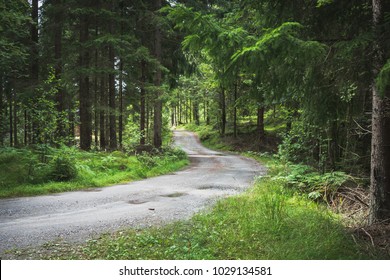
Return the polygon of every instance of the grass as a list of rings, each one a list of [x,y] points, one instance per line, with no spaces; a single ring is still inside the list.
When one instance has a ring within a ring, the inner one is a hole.
[[[275,178],[285,166],[271,157],[258,153],[247,152],[246,155],[266,163],[269,168],[269,175],[256,181],[253,188],[240,195],[221,200],[212,209],[195,215],[192,219],[162,226],[143,229],[129,229],[111,234],[107,234],[79,245],[58,243],[49,243],[41,248],[16,252],[19,258],[60,259],[158,259],[192,260],[205,259],[215,260],[235,259],[273,259],[280,260],[301,259],[305,260],[352,259],[388,259],[390,256],[379,251],[356,237],[344,227],[340,217],[321,204],[315,202],[297,188],[291,188],[286,178]],[[229,149],[228,145],[213,145],[220,140],[211,128],[201,128],[197,131],[201,139],[208,142],[208,147]]]
[[[215,130],[212,125],[204,125],[198,126],[194,124],[188,124],[183,127],[186,129],[195,132],[201,141],[203,145],[209,148],[225,151],[230,151],[234,150],[234,148],[226,142],[222,141],[218,131]]]
[[[70,191],[88,188],[103,187],[109,185],[132,181],[160,175],[172,172],[181,168],[188,164],[188,158],[181,152],[176,150],[168,149],[161,154],[151,155],[143,154],[136,156],[118,152],[107,153],[105,152],[86,152],[73,148],[64,147],[60,149],[55,149],[46,147],[47,151],[22,149],[14,149],[8,148],[0,150],[0,198],[23,196],[30,196]]]
[[[194,216],[191,220],[179,222],[161,227],[154,227],[140,230],[132,229],[102,236],[98,239],[88,241],[85,245],[69,246],[48,245],[47,250],[38,257],[52,259],[158,259],[193,260],[204,259],[215,260],[234,259],[273,259],[282,260],[299,259],[308,260],[317,259],[321,260],[330,259],[376,259],[382,257],[374,254],[368,254],[364,247],[355,242],[351,235],[347,233],[336,216],[323,207],[288,189],[279,181],[266,178],[257,181],[253,189],[243,194],[219,201],[211,211],[200,213]]]

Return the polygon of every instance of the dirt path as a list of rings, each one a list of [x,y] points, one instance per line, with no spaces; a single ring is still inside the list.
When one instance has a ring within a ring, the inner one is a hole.
[[[6,249],[41,245],[47,242],[60,239],[67,241],[83,241],[99,233],[118,230],[123,227],[142,227],[187,218],[219,198],[237,193],[246,189],[250,184],[254,177],[265,174],[265,169],[252,160],[238,156],[212,151],[203,147],[192,133],[185,131],[174,131],[175,144],[188,153],[191,163],[187,169],[171,174],[135,182],[103,188],[35,197],[8,199],[0,199],[0,259]]]

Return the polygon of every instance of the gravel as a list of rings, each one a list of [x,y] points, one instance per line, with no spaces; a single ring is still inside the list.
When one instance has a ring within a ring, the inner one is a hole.
[[[58,239],[68,242],[81,242],[100,234],[119,230],[123,228],[133,227],[138,228],[189,218],[195,213],[210,205],[218,199],[244,191],[250,186],[255,176],[265,175],[265,168],[253,160],[239,156],[212,151],[202,146],[196,136],[190,132],[177,129],[174,133],[175,145],[183,149],[189,156],[191,163],[189,167],[181,171],[166,175],[139,181],[103,188],[34,197],[26,197],[0,200],[0,258],[4,258],[7,250],[21,248],[40,246]]]

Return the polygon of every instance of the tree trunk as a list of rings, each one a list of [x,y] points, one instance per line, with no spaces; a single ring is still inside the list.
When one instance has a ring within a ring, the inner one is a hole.
[[[225,134],[226,128],[226,101],[225,94],[225,90],[222,86],[220,93],[220,106],[221,114],[220,131],[222,136],[226,135]]]
[[[8,93],[8,97],[9,115],[9,145],[12,147],[14,144],[14,140],[13,123],[13,118],[12,101],[12,95],[9,91]]]
[[[265,109],[263,105],[259,105],[257,109],[257,126],[259,145],[261,146],[263,143],[265,139],[264,119],[264,115]]]
[[[207,105],[206,94],[206,90],[203,95],[203,108],[204,106],[203,117],[204,123],[207,123]]]
[[[105,109],[107,105],[105,91],[106,93],[105,77],[103,76],[101,77],[100,86],[100,105],[99,116],[100,134],[99,132],[100,138],[100,149],[105,151],[106,147],[106,142],[105,123]]]
[[[68,146],[76,145],[75,144],[75,114],[69,106],[68,111],[69,126],[68,135],[69,135]]]
[[[55,77],[57,81],[61,81],[62,71],[62,41],[63,19],[62,0],[56,0],[52,3],[55,7],[56,11],[54,15],[55,22],[54,23],[54,53],[55,65],[54,69],[55,73]],[[58,91],[56,96],[57,110],[58,114],[57,123],[57,135],[60,139],[64,139],[66,135],[64,115],[65,106],[64,101],[65,103],[64,96],[64,90],[62,86],[63,85],[59,85]]]
[[[234,85],[234,102],[233,107],[234,105],[233,114],[233,119],[234,133],[234,138],[237,138],[238,133],[237,124],[237,107],[238,91],[238,87],[236,82]]]
[[[119,139],[119,146],[122,150],[123,142],[123,120],[124,110],[123,105],[124,107],[123,96],[123,61],[121,58],[120,62],[119,71],[120,71],[119,76],[119,122],[118,126],[119,125],[118,129],[119,129],[118,133]]]
[[[382,30],[382,26],[384,21],[383,5],[383,1],[379,0],[372,0],[373,12],[373,26],[375,37],[373,44],[373,77],[374,79],[372,87],[372,130],[371,153],[371,195],[370,214],[369,221],[371,224],[377,221],[385,220],[390,218],[390,91],[388,87],[383,97],[379,92],[375,84],[375,79],[385,62],[385,55],[384,35]]]
[[[195,123],[198,127],[200,124],[199,108],[199,104],[197,100],[193,101],[193,118],[195,122]]]
[[[39,41],[38,18],[38,10],[39,12],[38,0],[32,0],[32,14],[31,12],[32,22],[30,31],[31,35],[31,59],[30,72],[31,86],[34,87],[38,84],[39,76],[39,54],[38,45]],[[37,143],[37,137],[39,128],[35,120],[33,120],[32,127],[32,142],[33,144]]]
[[[38,51],[38,42],[39,38],[38,25],[38,12],[39,8],[38,4],[39,0],[32,0],[32,11],[31,15],[32,19],[31,30],[30,29],[31,35],[31,39],[32,43],[31,52],[32,53],[31,60],[31,76],[32,82],[33,84],[37,83],[38,79],[39,70]]]
[[[161,95],[162,95],[161,91],[162,75],[161,70],[159,66],[157,66],[154,83],[156,87],[156,99],[154,105],[154,135],[153,139],[154,147],[159,149],[162,145],[162,104]],[[161,54],[162,50],[161,41],[161,32],[160,28],[159,23],[156,23],[155,32],[155,43],[154,47],[155,51],[155,56],[158,62],[161,63]],[[161,8],[161,0],[155,0],[155,7],[157,12]]]
[[[115,67],[115,57],[114,50],[113,46],[109,46],[109,57],[110,67],[112,72],[109,75],[109,123],[110,149],[115,151],[117,148],[116,123],[116,107],[115,92],[116,94],[115,85],[115,73],[114,75]]]
[[[4,137],[3,124],[4,117],[3,100],[3,78],[1,74],[0,75],[0,146],[3,146],[4,144],[4,140],[3,135]]]
[[[100,104],[99,99],[99,75],[95,73],[94,78],[94,130],[94,143],[96,150],[99,146],[99,108]],[[98,48],[95,48],[94,55],[95,69],[99,69],[99,53]],[[99,37],[99,27],[97,19],[95,22],[95,37]]]
[[[123,100],[123,69],[124,63],[123,58],[120,58],[119,67],[119,111],[118,128],[119,146],[121,150],[123,147],[123,120],[124,110],[123,105],[124,107]],[[120,9],[120,14],[122,20],[124,16],[124,1],[120,1],[119,3]],[[123,21],[121,21],[120,28],[120,34],[122,38],[124,34],[124,25]]]
[[[146,140],[146,94],[145,90],[146,76],[146,63],[143,59],[141,62],[141,66],[140,93],[140,133],[141,131],[140,144],[143,147],[146,143],[145,138]]]
[[[150,122],[151,116],[153,112],[153,111],[150,107],[150,105],[148,101],[146,103],[146,111],[145,128],[145,136],[147,140],[147,142],[149,142],[151,138],[150,135]]]
[[[18,113],[18,107],[16,95],[15,91],[14,89],[12,93],[13,97],[13,106],[14,104],[13,113],[13,128],[14,136],[13,138],[14,142],[14,146],[17,147],[19,145],[18,140],[18,130],[17,126],[18,120],[17,111]]]
[[[91,106],[91,102],[89,84],[89,74],[85,73],[89,66],[90,59],[88,47],[85,45],[89,38],[89,20],[88,15],[82,15],[80,25],[80,41],[81,45],[80,58],[80,65],[81,71],[79,85],[79,98],[80,102],[79,106],[80,116],[80,148],[84,150],[89,150],[91,146],[92,138],[92,125]]]

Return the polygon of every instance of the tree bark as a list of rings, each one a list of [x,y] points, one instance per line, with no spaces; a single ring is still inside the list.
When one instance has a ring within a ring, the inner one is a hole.
[[[84,150],[89,150],[91,146],[92,138],[92,123],[90,90],[89,85],[89,76],[86,72],[89,66],[90,61],[90,57],[88,47],[85,45],[89,38],[89,20],[88,15],[82,15],[80,23],[80,41],[81,45],[80,58],[80,71],[81,69],[79,84],[79,97],[80,103],[79,107],[80,115],[80,148]]]
[[[155,75],[154,84],[156,88],[156,99],[154,105],[154,130],[153,143],[155,148],[161,148],[162,144],[162,104],[161,95],[162,95],[161,91],[162,75],[160,68],[158,64]],[[162,49],[161,40],[162,38],[159,23],[156,23],[155,32],[155,43],[154,47],[155,51],[155,56],[158,62],[161,63],[161,55]],[[155,8],[157,12],[161,7],[161,0],[155,0]]]
[[[140,131],[141,135],[140,140],[140,145],[143,146],[146,144],[146,93],[145,89],[146,77],[146,63],[143,59],[140,66],[141,70],[140,89]]]
[[[109,124],[110,148],[112,150],[116,150],[117,148],[116,124],[116,102],[115,97],[116,93],[115,86],[115,73],[114,75],[115,67],[115,60],[114,47],[110,45],[109,50],[109,57],[111,72],[109,75]]]
[[[375,79],[385,62],[385,55],[384,35],[382,30],[382,26],[384,19],[383,4],[383,0],[372,0],[373,12],[373,26],[375,37],[373,44],[373,71],[372,98],[372,129],[371,152],[371,198],[369,222],[371,224],[377,221],[385,220],[390,218],[390,91],[388,87],[383,97],[379,92],[375,84]]]
[[[233,116],[233,125],[234,129],[233,130],[234,138],[237,138],[238,133],[237,124],[237,107],[238,91],[238,87],[236,82],[234,85],[234,93]]]
[[[32,82],[33,84],[37,83],[38,79],[39,70],[38,51],[39,32],[38,31],[38,12],[39,8],[38,4],[39,0],[32,0],[32,6],[31,15],[32,19],[31,30],[30,29],[31,35],[31,39],[32,43],[31,50],[32,55],[31,58],[31,76]]]
[[[118,128],[119,146],[122,150],[123,142],[123,120],[124,110],[123,105],[124,107],[123,96],[123,61],[122,59],[120,60],[119,71],[120,71],[119,76],[119,124],[118,122],[119,127]]]
[[[8,98],[9,114],[9,136],[10,146],[12,147],[14,143],[13,140],[14,133],[13,132],[13,102],[12,93],[11,93],[9,88],[7,87]]]
[[[123,96],[123,71],[124,63],[123,58],[120,58],[119,67],[119,109],[118,130],[119,146],[121,150],[123,147],[123,120],[124,110],[123,105],[124,107]],[[120,1],[119,3],[120,9],[120,15],[122,19],[124,16],[124,1]],[[123,21],[121,21],[120,26],[120,34],[122,38],[124,34],[124,25]]]
[[[54,20],[54,44],[55,74],[56,81],[60,81],[62,76],[62,42],[63,20],[63,15],[62,0],[56,0],[52,2],[55,7]],[[58,117],[57,120],[57,136],[62,140],[66,135],[64,115],[65,106],[64,89],[60,83],[56,97]]]
[[[105,108],[107,104],[106,100],[106,96],[105,92],[106,88],[105,82],[105,78],[106,77],[102,76],[100,82],[100,103],[99,118],[100,134],[99,132],[100,138],[99,137],[100,143],[100,147],[101,151],[106,149],[106,144],[105,123]]]
[[[198,127],[200,124],[199,107],[199,102],[196,100],[194,100],[193,103],[193,118],[195,122],[195,123]]]
[[[99,147],[99,109],[98,111],[99,105],[99,79],[98,75],[95,74],[93,80],[94,78],[94,138],[95,148]],[[95,52],[95,68],[98,69],[99,65],[98,60],[99,62],[99,57],[98,50],[96,47]],[[96,23],[95,36],[98,36],[98,27]]]
[[[4,137],[3,124],[4,117],[3,100],[3,77],[0,73],[0,146],[3,146],[4,144],[4,140],[3,135]]]
[[[220,93],[220,106],[221,114],[220,129],[221,135],[224,136],[226,131],[226,103],[225,90],[222,86]]]
[[[263,105],[259,105],[257,109],[257,126],[259,145],[261,146],[263,143],[265,139],[264,119],[264,115],[265,109]]]
[[[30,31],[31,35],[31,57],[30,74],[31,86],[34,87],[38,84],[39,76],[39,56],[38,45],[39,41],[38,18],[38,10],[39,12],[38,0],[32,0],[32,6],[31,15],[32,21]],[[38,130],[40,129],[37,124],[35,120],[33,120],[32,125],[32,142],[33,144],[37,143],[37,135],[39,134]],[[34,93],[35,95],[35,90]]]
[[[16,148],[19,144],[18,139],[18,126],[17,128],[18,118],[17,114],[18,112],[18,108],[17,99],[16,95],[15,90],[12,92],[13,98],[13,106],[14,104],[13,113],[13,129],[14,135],[13,139],[14,141],[14,145]]]

